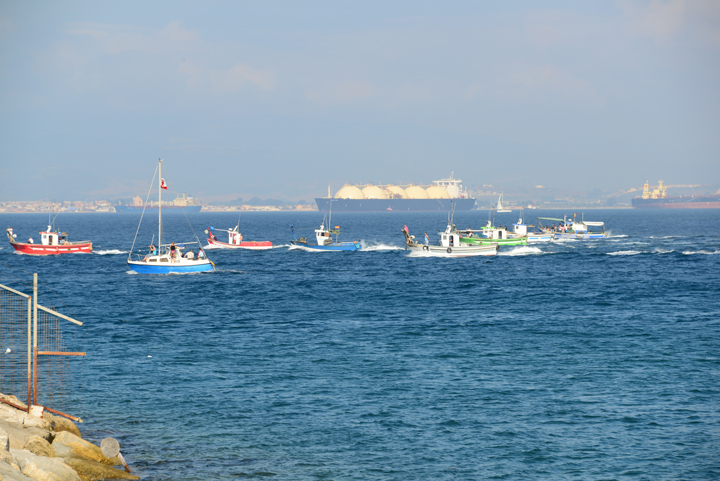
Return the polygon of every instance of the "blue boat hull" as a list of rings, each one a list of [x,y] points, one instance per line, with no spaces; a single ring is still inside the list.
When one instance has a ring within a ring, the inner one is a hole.
[[[292,241],[290,242],[295,246],[306,248],[314,250],[325,251],[354,251],[361,250],[361,246],[359,242],[346,242],[334,243],[327,245],[313,245]]]
[[[554,239],[600,239],[605,238],[608,236],[604,233],[592,234],[575,234],[557,233],[556,231]]]
[[[195,265],[150,265],[143,263],[128,262],[130,269],[141,274],[162,274],[185,273],[210,272],[214,271],[211,263]]]

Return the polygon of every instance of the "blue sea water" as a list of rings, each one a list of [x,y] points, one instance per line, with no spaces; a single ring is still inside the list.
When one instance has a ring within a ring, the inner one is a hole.
[[[85,322],[81,401],[72,408],[84,419],[83,436],[96,441],[110,435],[119,439],[128,463],[146,480],[218,480],[250,478],[300,480],[639,479],[720,480],[720,210],[659,211],[595,210],[584,212],[586,220],[604,220],[612,236],[607,240],[571,241],[502,248],[499,256],[452,259],[408,256],[400,230],[405,223],[418,238],[426,231],[434,242],[447,221],[444,213],[335,214],[332,221],[343,228],[342,240],[362,240],[361,252],[317,253],[288,248],[289,224],[312,230],[320,224],[322,213],[247,213],[240,218],[241,230],[247,240],[272,240],[278,247],[268,251],[208,251],[218,270],[209,274],[151,276],[131,274],[125,263],[140,216],[129,214],[72,214],[58,216],[58,226],[76,240],[93,239],[94,254],[44,258],[16,255],[7,243],[0,250],[0,283],[29,292],[32,271],[68,305],[59,309]],[[0,214],[0,220],[22,239],[46,226],[47,215]],[[197,213],[188,218],[198,235],[209,225],[225,229],[237,224],[236,213]],[[192,241],[192,233],[183,214],[164,217],[167,240]],[[485,211],[455,213],[457,227],[479,227],[488,219]],[[141,230],[136,252],[149,244],[155,228],[151,220]],[[499,223],[511,225],[518,215],[498,215]],[[561,212],[536,210],[531,215],[562,216]]]

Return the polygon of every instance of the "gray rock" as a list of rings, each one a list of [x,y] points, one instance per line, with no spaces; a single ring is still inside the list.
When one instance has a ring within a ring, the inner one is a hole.
[[[18,460],[8,451],[0,450],[0,462],[3,462],[9,464],[15,468],[19,470],[20,469]]]
[[[59,481],[80,481],[81,479],[77,472],[64,462],[63,458],[50,458],[37,455],[26,450],[13,450],[10,452],[17,458],[20,468],[25,472],[26,466],[30,463],[34,464],[40,469],[54,476]]]
[[[0,478],[3,481],[34,481],[33,479],[26,476],[19,471],[14,468],[7,463],[0,461]]]
[[[38,436],[34,435],[27,441],[23,449],[27,450],[39,456],[52,457],[56,456],[54,449],[50,443],[46,440]]]
[[[22,449],[30,438],[35,435],[40,437],[50,442],[53,438],[53,434],[46,430],[35,427],[26,427],[21,424],[7,422],[0,419],[0,427],[7,432],[10,438],[9,443],[11,449]]]
[[[8,451],[10,447],[9,448],[10,437],[7,431],[1,427],[0,428],[0,451]]]

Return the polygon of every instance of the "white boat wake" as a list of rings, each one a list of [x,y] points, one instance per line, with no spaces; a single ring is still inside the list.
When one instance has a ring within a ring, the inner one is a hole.
[[[635,255],[643,253],[641,251],[631,250],[623,250],[625,251],[620,251],[607,253],[607,255],[617,256],[624,255]]]
[[[126,254],[129,252],[116,249],[110,249],[108,250],[94,250],[93,253],[99,255],[111,255]]]
[[[717,250],[713,251],[703,250],[699,250],[701,251],[683,251],[682,254],[687,255],[693,255],[697,254],[708,255],[713,255],[720,254],[720,251]]]
[[[517,256],[534,255],[543,254],[542,250],[536,247],[528,246],[519,246],[509,250],[503,250],[502,248],[499,250],[497,255],[504,256]]]
[[[361,241],[361,245],[362,247],[361,251],[373,252],[374,251],[387,251],[400,250],[404,250],[404,247],[393,245],[388,245],[380,243],[381,244],[369,244],[365,241]]]
[[[319,253],[328,252],[345,252],[341,250],[331,250],[315,249],[307,247],[295,245],[290,245],[288,250],[291,251],[295,250],[299,250],[307,252]]]

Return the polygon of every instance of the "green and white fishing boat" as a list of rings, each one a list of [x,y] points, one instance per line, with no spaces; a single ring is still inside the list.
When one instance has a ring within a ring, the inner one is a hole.
[[[527,245],[528,235],[519,235],[508,232],[506,229],[492,225],[490,220],[487,225],[479,229],[474,230],[470,228],[459,231],[460,235],[460,242],[465,244],[482,245],[496,244],[500,246],[511,245]]]

